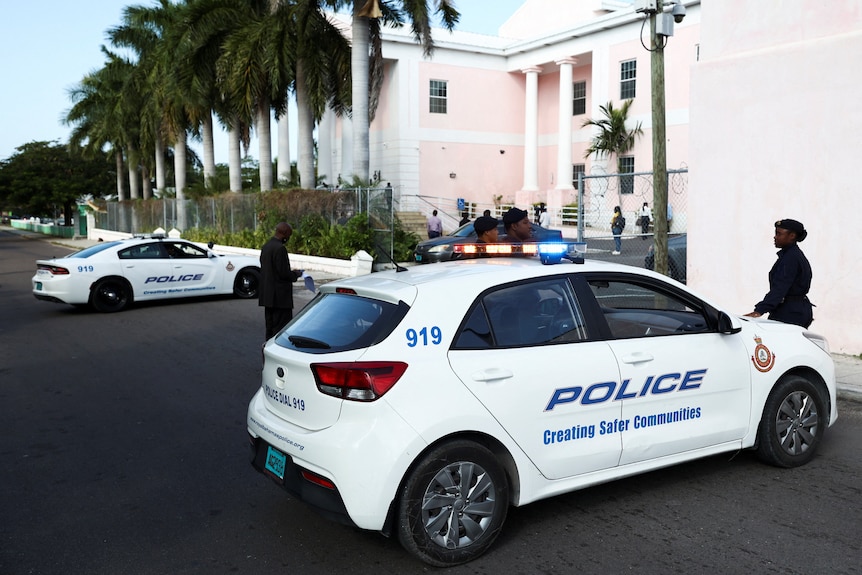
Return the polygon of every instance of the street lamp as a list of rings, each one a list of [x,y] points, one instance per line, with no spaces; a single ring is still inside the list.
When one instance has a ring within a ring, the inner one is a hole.
[[[664,48],[668,37],[672,36],[674,23],[681,23],[686,14],[686,10],[681,0],[666,1],[662,0],[635,0],[635,10],[648,16],[650,23],[650,47],[646,49],[651,52],[652,118],[652,143],[653,155],[654,219],[655,271],[666,275],[668,270],[667,243],[668,224],[667,219],[668,198],[667,193],[665,88],[664,59]],[[670,12],[664,12],[666,6],[673,6]]]

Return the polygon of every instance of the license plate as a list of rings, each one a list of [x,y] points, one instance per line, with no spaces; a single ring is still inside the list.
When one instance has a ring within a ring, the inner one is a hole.
[[[286,455],[268,445],[265,468],[267,470],[274,474],[279,480],[283,480],[285,471],[286,461]]]
[[[41,291],[42,289],[42,282],[37,282],[36,281],[35,288],[37,291]]]

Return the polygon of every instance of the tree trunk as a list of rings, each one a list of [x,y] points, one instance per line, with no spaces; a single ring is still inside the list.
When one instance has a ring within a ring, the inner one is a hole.
[[[214,155],[213,124],[212,114],[210,112],[205,119],[202,126],[203,151],[204,155],[203,160],[204,167],[205,189],[210,190],[214,185],[214,179],[216,175],[216,167]]]
[[[369,182],[369,166],[370,162],[369,141],[369,51],[369,19],[356,15],[364,4],[364,0],[354,0],[351,67],[352,72],[353,167],[355,175],[364,182]]]
[[[125,201],[127,198],[123,170],[123,158],[121,149],[116,149],[115,152],[116,178],[118,201]]]
[[[187,179],[187,149],[186,134],[183,130],[177,137],[174,149],[174,162],[175,182],[176,196],[177,200],[185,200],[184,195]]]
[[[305,81],[303,65],[301,61],[297,63],[296,92],[298,115],[298,167],[300,178],[300,186],[304,189],[313,189],[316,183],[314,173],[314,150],[313,133],[314,121],[312,111],[308,102],[307,87]]]
[[[176,196],[177,218],[177,228],[182,231],[187,229],[187,220],[185,206],[186,169],[187,153],[186,133],[184,129],[180,134],[177,135],[174,151],[174,163]]]
[[[287,112],[277,120],[278,141],[277,162],[277,178],[279,182],[289,182],[291,178],[290,144],[289,139],[289,124]]]
[[[150,199],[152,196],[152,188],[150,180],[150,174],[149,169],[146,164],[142,164],[140,173],[141,177],[141,183],[142,195],[143,199]]]
[[[127,150],[128,159],[127,160],[127,165],[129,177],[130,189],[130,199],[136,199],[140,198],[138,174],[138,153],[135,147],[131,144],[129,144]]]
[[[262,102],[258,110],[256,122],[257,126],[260,159],[259,163],[260,185],[260,190],[263,192],[272,190],[273,180],[271,145],[270,102],[269,97],[265,97]]]
[[[163,197],[166,185],[164,143],[160,135],[156,134],[154,145],[155,147],[155,163],[156,189],[160,197]]]
[[[233,193],[242,191],[242,185],[241,162],[239,133],[234,129],[228,129],[229,159],[229,173],[230,189]]]

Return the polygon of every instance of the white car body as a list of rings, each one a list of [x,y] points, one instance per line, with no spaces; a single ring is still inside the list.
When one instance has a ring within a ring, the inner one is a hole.
[[[288,491],[326,513],[365,529],[387,532],[397,530],[397,515],[416,469],[428,452],[462,439],[488,448],[508,477],[508,502],[516,506],[599,483],[706,456],[756,446],[765,405],[777,383],[798,377],[810,379],[820,400],[818,438],[837,418],[834,368],[825,339],[796,326],[732,316],[675,281],[649,271],[603,262],[543,265],[533,258],[464,260],[352,278],[322,285],[318,297],[280,334],[265,344],[261,387],[250,402],[247,421],[256,468],[282,481],[265,463],[282,453],[291,469],[314,474],[283,482]],[[361,348],[339,350],[299,349],[286,339],[313,327],[303,323],[303,315],[326,297],[357,297],[390,302],[410,309],[382,341]],[[323,394],[310,365],[317,362],[404,362],[408,368],[389,390],[374,400],[354,401]],[[406,534],[401,543],[434,566],[465,562],[480,554],[491,541],[461,539],[462,553],[424,551],[422,542],[410,543]],[[541,341],[550,324],[539,321],[572,295],[574,300],[575,327],[562,321],[569,341]],[[620,305],[646,296],[686,300],[688,308],[653,314],[648,310]],[[492,303],[523,293],[520,305],[510,311],[514,342],[506,343],[504,314],[495,326]],[[495,338],[470,345],[473,313],[489,322]],[[652,321],[691,317],[666,334],[656,324],[637,334],[624,332]],[[772,462],[790,467],[804,462],[789,458]],[[336,290],[353,290],[356,295],[334,296]]]
[[[135,301],[145,301],[207,295],[232,294],[242,298],[255,298],[258,292],[260,265],[258,259],[250,256],[217,254],[206,246],[183,240],[165,238],[161,236],[142,236],[133,238],[101,243],[61,258],[37,260],[37,273],[32,279],[34,295],[37,299],[74,305],[91,305],[99,311],[111,312],[122,310]]]

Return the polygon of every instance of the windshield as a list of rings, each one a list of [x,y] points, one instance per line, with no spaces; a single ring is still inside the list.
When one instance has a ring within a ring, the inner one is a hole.
[[[473,223],[471,222],[466,224],[465,224],[454,231],[449,235],[456,237],[467,237],[476,235],[473,227]]]

